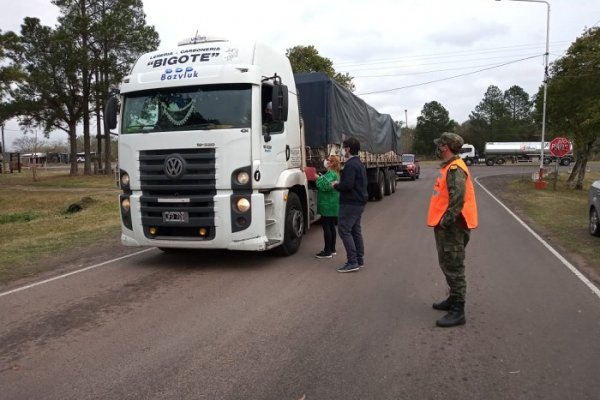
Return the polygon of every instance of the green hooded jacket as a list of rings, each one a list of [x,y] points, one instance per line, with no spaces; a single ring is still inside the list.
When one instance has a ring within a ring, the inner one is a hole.
[[[318,177],[316,182],[318,191],[317,198],[317,211],[322,216],[337,217],[339,213],[339,192],[332,187],[331,183],[340,179],[336,171],[328,170],[325,174]]]

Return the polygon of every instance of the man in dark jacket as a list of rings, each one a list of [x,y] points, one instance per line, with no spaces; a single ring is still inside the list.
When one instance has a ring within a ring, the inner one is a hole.
[[[338,272],[351,272],[356,271],[364,265],[364,244],[361,229],[361,217],[368,199],[367,184],[367,176],[366,169],[358,157],[358,153],[360,149],[360,142],[355,138],[348,138],[342,144],[347,159],[341,174],[340,181],[334,184],[333,187],[340,192],[340,206],[338,222],[338,229],[339,235],[344,245],[347,255],[347,261],[344,265],[337,269]]]

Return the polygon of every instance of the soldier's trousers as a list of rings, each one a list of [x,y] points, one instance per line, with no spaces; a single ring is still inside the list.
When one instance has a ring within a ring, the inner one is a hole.
[[[450,296],[454,301],[465,302],[466,290],[465,265],[464,266],[465,254],[465,250],[470,238],[470,230],[466,227],[464,221],[459,220],[445,230],[438,226],[434,228],[435,237],[439,263],[441,269],[445,276],[448,285],[450,289]]]

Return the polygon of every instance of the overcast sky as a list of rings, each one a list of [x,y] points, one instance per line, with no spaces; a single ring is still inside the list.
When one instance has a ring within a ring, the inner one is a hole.
[[[451,118],[462,124],[480,101],[489,85],[495,85],[504,91],[517,84],[533,97],[542,84],[546,38],[547,3],[501,0],[359,0],[243,1],[143,0],[148,25],[153,25],[161,37],[161,50],[174,46],[183,38],[198,34],[257,38],[282,51],[297,45],[314,45],[321,55],[332,60],[336,71],[350,73],[356,86],[355,93],[382,113],[390,113],[395,120],[404,121],[407,114],[409,126],[414,126],[424,104],[431,101],[438,101],[448,110]],[[548,0],[550,7],[549,39],[550,45],[550,62],[561,57],[569,46],[584,30],[600,24],[600,0]],[[46,25],[55,26],[58,9],[48,0],[32,0],[14,1],[3,0],[0,22],[0,30],[19,32],[24,16],[37,17]],[[20,134],[17,122],[9,121],[6,127],[7,145]]]

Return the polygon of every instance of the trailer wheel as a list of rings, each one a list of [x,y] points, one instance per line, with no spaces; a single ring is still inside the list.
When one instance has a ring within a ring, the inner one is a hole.
[[[289,192],[286,207],[285,218],[284,237],[283,244],[275,248],[276,254],[283,256],[289,256],[297,252],[300,246],[304,232],[304,215],[301,203],[297,193]]]
[[[491,159],[486,159],[486,165],[489,166],[493,166],[494,164],[494,159],[493,159],[489,158]]]
[[[465,164],[468,166],[470,166],[474,163],[473,162],[470,158],[466,158],[465,160]]]
[[[391,183],[392,193],[395,193],[396,191],[397,182],[394,170],[389,170],[389,174]]]
[[[548,165],[551,164],[552,160],[550,158],[544,157],[543,162],[544,165]]]
[[[600,236],[600,221],[598,213],[596,209],[592,208],[590,211],[589,216],[589,230],[590,234],[596,236]]]
[[[384,175],[382,171],[377,172],[377,186],[374,195],[375,200],[380,200],[384,197],[385,191],[385,184]]]
[[[569,159],[562,159],[560,162],[561,165],[565,166],[569,166],[571,162],[571,160]]]
[[[386,170],[383,172],[384,180],[384,195],[388,196],[392,194],[392,182],[390,178],[390,175],[388,170]]]
[[[501,158],[498,158],[496,161],[497,164],[501,165],[505,163],[505,159]]]

